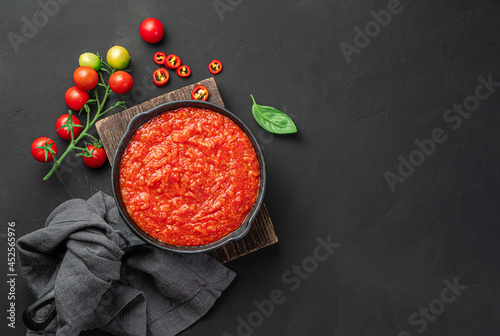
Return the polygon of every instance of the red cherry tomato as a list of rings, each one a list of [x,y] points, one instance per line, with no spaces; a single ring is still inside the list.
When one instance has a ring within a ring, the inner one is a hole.
[[[109,83],[110,89],[114,92],[118,94],[125,94],[129,92],[132,88],[133,86],[133,79],[131,75],[127,72],[123,71],[116,71],[111,75],[109,79]]]
[[[178,68],[181,64],[182,63],[180,58],[178,56],[171,54],[167,56],[164,62],[164,65],[168,68],[173,70]]]
[[[191,94],[191,98],[194,100],[198,100],[207,101],[209,96],[209,92],[207,88],[205,86],[201,85],[196,85],[198,86],[195,86]]]
[[[106,160],[106,154],[104,148],[100,147],[96,147],[93,145],[89,145],[85,148],[93,155],[91,157],[83,156],[82,157],[84,162],[88,167],[93,168],[97,168],[103,165]]]
[[[217,61],[216,59],[211,62],[210,62],[208,67],[211,74],[217,74],[221,72],[223,67],[222,68],[222,64],[218,59]]]
[[[62,138],[66,140],[71,140],[71,134],[68,127],[68,122],[69,114],[64,114],[57,119],[56,124],[56,128],[58,135]],[[81,124],[77,117],[73,115],[71,115],[73,127],[73,138],[77,138],[81,132],[82,129]]]
[[[75,86],[68,89],[65,94],[65,101],[68,107],[73,110],[78,111],[80,111],[88,100],[90,99],[89,94],[85,91],[78,88],[78,87]]]
[[[189,77],[191,75],[191,71],[190,67],[186,65],[183,65],[178,68],[177,67],[176,73],[181,77],[186,78],[184,77]]]
[[[98,82],[98,75],[96,71],[92,68],[87,66],[80,66],[74,71],[73,78],[76,85],[79,89],[87,91],[95,88]]]
[[[159,68],[153,72],[153,81],[154,85],[158,87],[162,87],[168,83],[169,79],[169,74],[166,68]]]
[[[154,55],[154,62],[159,65],[163,65],[166,57],[165,53],[161,52],[156,52]]]
[[[164,28],[162,24],[158,19],[152,18],[148,18],[143,21],[140,26],[140,35],[146,42],[151,43],[156,43],[160,41],[164,35]]]
[[[45,137],[40,137],[33,142],[31,146],[31,154],[37,161],[46,163],[53,160],[57,154],[57,146],[51,138]]]

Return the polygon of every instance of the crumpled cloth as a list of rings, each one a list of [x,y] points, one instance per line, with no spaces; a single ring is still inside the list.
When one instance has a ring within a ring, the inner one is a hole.
[[[100,329],[114,335],[157,335],[168,336],[177,334],[192,324],[207,312],[236,275],[207,254],[184,254],[165,251],[149,245],[127,247],[127,242],[114,230],[119,214],[114,199],[100,191],[88,200],[74,199],[61,204],[48,217],[45,227],[18,239],[18,251],[20,268],[32,292],[38,298],[54,287],[57,316],[44,331],[36,332],[29,330],[27,335],[76,335],[85,330]]]

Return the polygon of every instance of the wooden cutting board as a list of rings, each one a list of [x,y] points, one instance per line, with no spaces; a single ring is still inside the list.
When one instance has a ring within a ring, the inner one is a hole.
[[[107,154],[108,160],[112,164],[117,146],[122,137],[126,131],[129,122],[135,115],[149,110],[161,104],[177,100],[191,99],[191,92],[195,85],[200,84],[206,86],[210,94],[208,101],[218,105],[224,107],[223,101],[214,79],[209,78],[202,81],[165,94],[100,120],[96,124],[96,128],[99,134]],[[274,228],[265,204],[262,204],[261,208],[253,222],[250,230],[244,238],[227,244],[219,249],[209,252],[213,257],[222,262],[226,262],[260,249],[273,244],[278,241]]]

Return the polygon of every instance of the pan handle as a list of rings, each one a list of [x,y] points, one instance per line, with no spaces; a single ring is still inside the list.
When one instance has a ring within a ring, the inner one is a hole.
[[[40,331],[46,328],[56,316],[57,312],[55,304],[55,300],[54,287],[28,307],[23,313],[22,319],[27,328],[33,331]],[[136,236],[134,232],[130,229],[121,216],[119,216],[115,229],[118,234],[121,238],[120,247],[125,248],[137,245],[145,244],[145,242]],[[50,304],[49,312],[43,317],[38,317],[37,315],[40,310]]]
[[[45,294],[37,300],[24,311],[22,317],[23,321],[27,328],[33,331],[40,331],[46,328],[50,323],[56,316],[57,312],[55,304],[54,287]],[[36,317],[39,310],[48,305],[50,305],[49,312],[45,316],[41,317]]]
[[[143,245],[147,243],[141,239],[130,229],[128,225],[122,217],[123,216],[119,215],[115,228],[115,230],[120,237],[121,237],[120,248],[124,249],[130,247],[138,245]]]

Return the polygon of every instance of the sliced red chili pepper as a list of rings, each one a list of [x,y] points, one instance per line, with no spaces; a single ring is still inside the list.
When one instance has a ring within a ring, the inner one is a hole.
[[[181,64],[181,60],[178,56],[171,54],[167,56],[166,57],[164,63],[165,66],[170,69],[177,69]]]
[[[166,58],[166,57],[165,53],[161,52],[156,52],[154,55],[154,62],[159,65],[163,65]]]
[[[167,84],[167,83],[169,80],[169,74],[166,68],[159,68],[153,72],[153,81],[154,85],[158,87],[162,87]]]
[[[186,65],[183,65],[178,68],[177,67],[176,73],[181,77],[189,77],[191,73],[191,71],[190,67]]]
[[[213,74],[217,74],[221,72],[223,67],[221,62],[218,60],[216,59],[209,63],[209,71]]]
[[[192,92],[191,97],[192,99],[197,100],[207,101],[209,96],[209,92],[207,88],[205,86],[201,85],[196,85],[198,86],[195,86]]]

